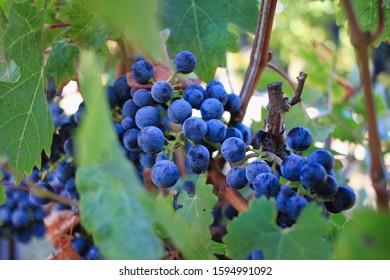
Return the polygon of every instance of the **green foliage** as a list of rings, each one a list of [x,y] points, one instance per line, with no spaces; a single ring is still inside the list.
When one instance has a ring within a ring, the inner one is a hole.
[[[269,201],[264,198],[253,200],[250,205],[249,211],[239,214],[239,216],[229,223],[227,227],[228,234],[223,239],[227,247],[227,255],[232,258],[237,258],[246,259],[250,252],[254,249],[259,249],[263,250],[265,258],[270,260],[277,259],[325,259],[329,258],[331,251],[331,246],[324,238],[329,226],[319,207],[313,204],[309,205],[303,209],[297,222],[292,228],[282,229],[276,224],[276,217],[277,213],[273,200]]]
[[[352,214],[350,223],[344,227],[344,231],[340,233],[335,245],[335,250],[333,258],[338,259],[363,259],[367,260],[380,259],[390,259],[390,253],[389,249],[390,245],[390,241],[389,237],[390,233],[390,214],[383,212],[379,212],[373,209],[367,208],[360,209],[356,209]]]
[[[102,69],[97,57],[92,52],[84,52],[81,56],[81,65],[80,82],[88,110],[78,131],[77,142],[78,167],[76,177],[80,198],[80,214],[83,224],[88,231],[93,234],[95,243],[99,246],[104,256],[110,259],[158,259],[162,257],[163,249],[160,241],[154,231],[151,216],[154,208],[150,206],[151,197],[143,187],[134,168],[124,156],[117,140],[113,129],[108,107],[100,80]]]
[[[74,60],[78,58],[79,52],[79,46],[70,43],[70,38],[65,38],[60,41],[55,42],[52,46],[52,49],[49,57],[47,61],[45,71],[47,76],[53,76],[55,81],[58,83],[62,81],[67,81],[74,77],[75,73]]]
[[[39,10],[31,1],[20,3],[13,3],[9,12],[8,26],[5,30],[4,45],[5,58],[13,73],[17,70],[13,66],[17,65],[19,69],[19,76],[16,82],[8,82],[0,81],[0,107],[2,111],[0,115],[0,154],[7,157],[8,161],[16,170],[29,174],[34,165],[40,166],[42,148],[49,154],[54,127],[50,111],[46,103],[44,93],[44,78],[42,32],[46,9]]]
[[[5,188],[1,182],[1,180],[3,176],[3,175],[0,171],[0,206],[4,204],[5,204],[6,200]]]
[[[378,14],[379,0],[353,0],[352,3],[357,17],[360,25],[363,30],[368,31],[375,32],[377,28],[378,24]],[[390,41],[390,25],[389,27],[390,19],[390,3],[385,1],[383,9],[384,9],[384,13],[385,21],[384,29],[380,37],[377,42],[386,41]],[[346,17],[344,9],[340,9],[340,11],[337,15],[337,21],[339,25],[345,23]]]
[[[202,242],[208,243],[211,239],[209,228],[213,221],[212,210],[218,198],[212,193],[213,187],[212,185],[206,184],[206,178],[203,174],[202,176],[200,176],[196,185],[196,194],[192,197],[188,196],[186,192],[184,191],[181,192],[178,199],[178,204],[182,204],[184,206],[176,211],[176,215],[193,231],[195,236]]]
[[[226,51],[234,52],[238,51],[238,43],[236,35],[229,31],[228,24],[232,23],[247,31],[254,32],[256,26],[258,10],[258,2],[253,0],[249,1],[238,0],[240,1],[222,0],[213,1],[203,0],[184,0],[180,1],[170,0],[162,0],[159,8],[159,12],[163,27],[170,29],[170,35],[167,42],[168,53],[173,56],[182,51],[187,50],[193,52],[198,59],[198,63],[195,72],[201,79],[207,82],[213,78],[217,66],[226,66]]]

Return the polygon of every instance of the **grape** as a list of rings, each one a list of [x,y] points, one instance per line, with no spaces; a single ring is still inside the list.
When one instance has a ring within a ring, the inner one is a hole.
[[[16,228],[20,228],[28,226],[29,222],[30,222],[30,218],[28,214],[24,209],[18,208],[14,210],[11,215],[11,219],[12,225]]]
[[[102,257],[99,254],[99,249],[95,244],[91,245],[86,254],[85,259],[88,260],[98,260]]]
[[[333,198],[336,194],[338,190],[338,187],[337,182],[334,177],[330,176],[327,176],[327,178],[326,182],[314,188],[314,192],[321,198]]]
[[[286,213],[286,208],[287,200],[292,197],[296,195],[295,191],[294,191],[289,187],[285,185],[283,186],[282,186],[279,192],[276,197],[276,207],[278,211],[282,213]]]
[[[202,117],[205,120],[215,119],[219,119],[222,117],[224,110],[222,103],[218,100],[214,98],[209,98],[204,101],[201,106],[200,109]]]
[[[308,203],[306,199],[301,196],[296,195],[289,198],[286,203],[285,209],[285,213],[289,216],[294,220],[296,220],[298,217],[301,211]]]
[[[252,140],[251,137],[251,132],[250,128],[245,125],[242,123],[237,123],[234,127],[236,128],[242,133],[243,137],[243,141],[248,145],[250,144]]]
[[[11,212],[9,208],[5,206],[0,206],[0,221],[4,224],[6,224],[10,222],[11,220]]]
[[[138,128],[142,129],[143,128],[147,126],[158,126],[160,121],[160,114],[158,110],[152,106],[147,106],[140,108],[137,112],[135,116],[135,122]]]
[[[308,149],[311,145],[312,141],[312,136],[309,130],[304,127],[300,126],[297,126],[290,130],[288,134],[287,133],[287,137],[286,141],[288,146],[292,149],[296,151],[304,151]]]
[[[303,186],[313,189],[317,186],[321,184],[325,183],[326,179],[327,179],[327,175],[326,171],[323,166],[317,163],[307,163],[301,168],[300,173],[300,182],[301,180]]]
[[[66,190],[70,195],[73,198],[78,198],[79,195],[77,191],[76,186],[75,179],[73,178],[69,178],[71,179],[68,179],[65,185]]]
[[[295,221],[293,218],[288,215],[284,213],[279,212],[277,218],[277,224],[282,228],[291,227]]]
[[[207,83],[206,87],[206,91],[208,91],[211,87],[216,86],[223,86],[223,85],[220,81],[216,80],[211,80],[211,81]]]
[[[144,89],[139,89],[133,93],[133,103],[139,107],[143,107],[151,104],[152,98],[151,99],[151,94],[148,90]]]
[[[160,152],[157,156],[155,160],[155,162],[157,162],[163,160],[169,160],[169,155],[168,155],[164,152]]]
[[[69,156],[69,157],[73,157],[74,155],[74,149],[73,138],[68,138],[68,139],[64,141],[63,147],[65,154]],[[39,177],[37,181],[35,181],[36,183],[39,179]]]
[[[262,250],[256,249],[257,250],[253,250],[250,254],[248,259],[251,260],[264,260],[264,255]]]
[[[172,99],[174,92],[172,85],[165,81],[159,81],[154,84],[153,85],[151,91],[152,97],[156,102],[161,103],[165,103]]]
[[[205,122],[201,118],[195,117],[190,117],[183,123],[182,130],[185,137],[191,140],[196,141],[200,140],[206,135],[207,131],[207,126]]]
[[[229,185],[230,186],[235,189],[241,189],[245,187],[248,183],[248,181],[246,177],[245,170],[243,167],[239,166],[235,166],[229,170],[226,177],[226,180]]]
[[[71,242],[73,249],[80,255],[84,254],[88,248],[89,244],[88,240],[82,237],[75,237]]]
[[[207,98],[214,98],[218,100],[223,104],[221,105],[226,105],[226,104],[228,100],[228,95],[225,89],[222,85],[214,85],[216,86],[209,87],[207,90]]]
[[[179,178],[179,171],[177,166],[172,162],[168,160],[162,160],[158,162],[152,167],[151,178],[152,180],[155,185],[161,188],[168,188],[174,186],[177,182]]]
[[[62,162],[61,162],[57,165],[56,172],[58,179],[63,183],[65,183],[67,180],[68,179],[74,175],[75,170],[71,163],[64,161]]]
[[[208,141],[212,143],[216,143],[220,142],[225,138],[226,134],[226,128],[224,123],[217,119],[211,119],[206,122],[207,128],[207,132],[205,137]]]
[[[172,102],[168,108],[168,112],[167,110],[169,120],[170,120],[175,123],[180,124],[181,124],[192,115],[192,108],[190,104],[187,101],[183,100],[176,100]]]
[[[239,212],[231,205],[230,204],[225,208],[224,215],[230,220],[231,220],[238,216]]]
[[[113,86],[109,86],[106,91],[107,92],[107,96],[109,104],[110,104],[110,108],[115,108],[119,103],[119,99],[116,94],[115,90]],[[50,103],[53,104],[57,104],[55,103]]]
[[[28,227],[24,228],[21,228],[16,230],[16,238],[18,242],[23,243],[27,243],[31,238],[31,232],[30,232]]]
[[[281,172],[283,177],[288,180],[294,182],[299,181],[300,177],[300,173],[301,169],[306,162],[305,159],[297,155],[293,154],[284,158],[283,162],[281,166]]]
[[[256,177],[258,175],[262,173],[271,173],[271,169],[265,161],[260,160],[256,160],[247,165],[246,172],[246,177],[248,181],[252,184],[253,184]],[[224,142],[224,143],[229,140],[229,139]]]
[[[199,109],[204,100],[204,95],[199,89],[193,88],[191,89],[187,88],[184,95],[184,100],[188,102],[191,106],[191,107],[195,109]]]
[[[130,151],[131,151],[135,152],[140,150],[138,144],[138,135],[140,131],[140,129],[136,128],[131,128],[124,134],[123,139],[123,143],[124,147]]]
[[[154,154],[146,153],[140,153],[139,156],[139,161],[141,165],[145,168],[151,168],[155,163],[155,161]]]
[[[115,81],[113,87],[115,92],[118,99],[123,102],[129,99],[130,97],[130,88],[127,83],[127,80],[125,75],[118,77]]]
[[[193,72],[196,66],[197,62],[196,58],[193,53],[192,53],[188,51],[182,51],[175,56],[174,61],[174,65],[177,70],[181,73],[186,74]]]
[[[115,131],[118,136],[118,139],[121,140],[122,140],[124,135],[126,131],[122,126],[118,124],[114,124]]]
[[[121,125],[125,131],[126,131],[132,128],[136,128],[136,125],[134,119],[129,117],[126,117],[122,120]]]
[[[231,137],[224,141],[221,147],[221,152],[224,159],[230,162],[237,162],[241,160],[245,157],[246,151],[246,146],[244,142],[240,139],[235,137]]]
[[[334,200],[328,202],[328,201],[325,202],[325,206],[328,211],[332,213],[339,213],[342,211],[347,210],[353,207],[356,201],[356,195],[352,188],[348,186],[340,186],[334,198]]]
[[[195,190],[195,185],[192,181],[188,180],[187,180],[183,182],[182,189],[190,196],[191,196],[195,195],[196,189]]]
[[[42,198],[32,192],[30,192],[29,195],[30,201],[36,205],[44,205],[48,204],[51,200],[47,198]],[[41,182],[36,184],[38,187],[54,193],[54,189],[53,188],[49,183],[45,182]]]
[[[209,163],[210,154],[206,147],[202,145],[195,145],[189,149],[188,154],[188,163],[193,172],[199,174],[207,170]]]
[[[164,144],[164,136],[162,132],[159,128],[152,126],[147,126],[143,128],[142,128],[137,137],[138,144],[141,149],[142,150],[147,153],[156,153],[161,151]]]
[[[279,183],[278,179],[272,174],[267,172],[265,173],[261,173],[255,177],[254,181],[253,182],[253,187],[255,191],[255,197],[259,197],[263,195],[267,197],[267,198],[276,197],[279,187]]]
[[[225,110],[229,111],[230,113],[234,113],[240,110],[242,106],[242,102],[241,98],[237,95],[233,93],[229,94],[228,93],[228,98],[226,103],[225,106]]]
[[[134,119],[136,114],[139,109],[139,107],[132,101],[134,100],[128,100],[123,104],[122,111],[123,115],[126,117],[130,117]]]
[[[235,137],[239,138],[243,140],[243,135],[241,131],[236,128],[232,127],[229,127],[226,132],[226,135],[225,140],[231,137]]]
[[[332,154],[328,151],[324,149],[320,149],[313,151],[308,157],[307,159],[308,163],[317,163],[322,165],[326,170],[328,172],[334,168],[334,160]]]
[[[145,60],[139,60],[133,64],[131,71],[133,77],[135,81],[141,84],[146,84],[152,78],[154,74],[154,70],[152,65],[148,62]]]

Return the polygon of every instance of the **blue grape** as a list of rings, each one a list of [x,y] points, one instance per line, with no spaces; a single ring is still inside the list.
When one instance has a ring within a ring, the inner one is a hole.
[[[179,178],[179,171],[177,166],[172,162],[168,160],[162,160],[158,162],[152,167],[151,178],[152,180],[155,185],[161,188],[168,188],[174,186],[177,182]]]
[[[340,186],[334,198],[334,200],[325,202],[325,206],[328,211],[332,213],[339,213],[342,211],[347,210],[353,207],[356,202],[356,195],[353,189],[348,186]]]
[[[241,160],[245,157],[246,151],[246,146],[244,142],[240,139],[235,137],[231,137],[224,141],[221,147],[221,152],[224,159],[230,162],[237,162]]]
[[[127,117],[126,117],[121,121],[121,125],[125,131],[126,131],[132,128],[136,128],[137,127],[133,118]]]
[[[225,89],[222,85],[214,85],[216,86],[209,87],[207,90],[207,98],[214,98],[218,100],[222,103],[223,106],[225,106],[228,100],[228,95]]]
[[[27,212],[24,210],[20,208],[18,208],[14,210],[11,215],[11,219],[12,225],[16,228],[20,228],[28,226],[29,222],[30,222],[30,218]]]
[[[94,244],[90,246],[85,256],[85,259],[88,260],[99,260],[101,257],[99,253],[99,248],[95,245]]]
[[[122,111],[123,115],[126,117],[130,117],[134,119],[136,114],[139,109],[139,107],[132,101],[134,100],[128,100],[123,104]]]
[[[161,103],[165,103],[171,100],[173,96],[174,92],[173,88],[171,84],[165,81],[159,81],[154,84],[153,85],[151,91],[152,97],[156,102]]]
[[[9,208],[5,206],[0,206],[0,221],[4,224],[6,224],[10,222],[11,220],[11,212]]]
[[[156,153],[161,151],[163,147],[164,143],[164,135],[162,131],[158,128],[153,126],[145,126],[147,127],[142,128],[138,135],[137,141],[139,146],[141,150],[147,153]]]
[[[199,109],[204,100],[204,94],[198,89],[194,88],[190,89],[188,87],[185,91],[184,98],[191,106],[191,107],[195,109]]]
[[[124,102],[130,98],[130,88],[127,83],[126,75],[124,75],[119,77],[115,80],[115,81],[113,85],[116,95],[120,101]]]
[[[139,89],[133,93],[133,103],[139,107],[143,107],[151,104],[152,99],[151,94],[148,90],[144,89]]]
[[[186,74],[193,72],[196,67],[197,62],[196,58],[192,52],[186,51],[182,51],[175,56],[174,61],[174,65],[177,70],[181,73]]]
[[[135,81],[141,84],[146,84],[154,75],[154,70],[152,64],[145,60],[139,60],[133,64],[131,71],[133,77]]]
[[[245,187],[248,183],[245,172],[245,170],[243,167],[239,166],[235,166],[229,170],[226,177],[226,180],[229,185],[230,186],[235,189],[241,189]]]
[[[114,126],[115,131],[118,136],[118,139],[121,140],[122,140],[124,135],[126,131],[121,125],[115,123]]]
[[[115,90],[113,86],[109,86],[106,91],[107,92],[107,96],[109,104],[110,104],[110,108],[115,108],[119,103],[119,99],[117,95],[116,94]],[[58,104],[56,103],[50,103],[53,104]]]
[[[79,195],[77,191],[75,180],[74,178],[69,178],[71,179],[68,179],[65,185],[65,188],[68,193],[69,193],[72,198],[78,198]]]
[[[81,237],[75,237],[71,242],[73,248],[79,255],[83,255],[86,251],[88,249],[89,243],[85,238]]]
[[[42,222],[35,222],[33,225],[32,229],[32,233],[34,236],[40,238],[38,237],[43,237],[45,233],[45,224]]]
[[[225,106],[225,110],[230,111],[228,112],[234,113],[240,110],[242,106],[242,102],[241,98],[237,95],[233,93],[229,94],[228,93],[228,98],[226,103]]]
[[[211,81],[207,83],[206,87],[206,91],[208,91],[211,87],[218,86],[223,86],[223,85],[220,81],[216,80],[211,80]]]
[[[271,173],[265,172],[267,173],[261,173],[255,177],[254,181],[253,182],[253,187],[255,191],[255,197],[266,196],[267,198],[276,197],[279,187],[279,182],[277,178]]]
[[[308,203],[306,199],[304,197],[296,195],[296,196],[291,197],[287,200],[285,209],[285,213],[289,216],[294,220],[296,220],[298,217],[301,211]]]
[[[283,162],[281,166],[281,172],[283,177],[288,180],[291,181],[296,182],[294,181],[299,181],[300,177],[300,173],[301,169],[306,162],[305,159],[297,155],[293,154],[284,158]]]
[[[183,182],[182,189],[190,196],[196,195],[195,194],[196,190],[195,185],[192,181],[188,180],[187,180]]]
[[[172,102],[168,108],[167,112],[169,120],[173,122],[174,123],[181,124],[187,119],[191,117],[192,113],[192,108],[190,104],[187,101],[179,99]]]
[[[72,157],[74,156],[74,149],[73,138],[69,138],[65,140],[63,146],[64,151],[67,156]],[[35,182],[37,182],[36,180]]]
[[[311,153],[310,154],[307,159],[308,163],[317,163],[322,165],[326,170],[328,172],[334,168],[334,159],[332,154],[328,151],[324,149],[319,149],[317,150],[316,150]]]
[[[286,141],[288,146],[292,149],[296,151],[304,151],[308,149],[311,146],[312,142],[312,136],[310,132],[307,128],[301,126],[297,126],[290,130],[288,134],[287,133],[287,137]]]
[[[157,162],[163,160],[169,160],[169,155],[168,155],[164,152],[160,152],[156,157],[155,162]]]
[[[229,206],[228,204],[224,211],[224,215],[225,215],[227,219],[231,220],[238,216],[239,213],[233,206],[229,204]]]
[[[151,168],[155,163],[155,161],[154,154],[146,153],[140,153],[139,156],[139,161],[142,166],[142,167],[147,168]]]
[[[206,135],[207,131],[207,125],[203,119],[196,117],[191,117],[184,121],[182,128],[183,133],[185,137],[191,140],[196,141],[200,140]]]
[[[18,242],[23,243],[27,243],[31,238],[32,234],[28,227],[24,227],[26,228],[21,228],[17,229],[15,233],[16,233],[16,238]]]
[[[188,154],[188,162],[193,172],[199,174],[207,170],[209,163],[210,156],[209,152],[205,146],[201,145],[195,145],[189,149]]]
[[[326,182],[327,177],[327,173],[324,167],[321,165],[317,163],[307,163],[301,168],[300,173],[300,180],[302,183],[302,185],[308,188],[313,189],[317,186],[322,184]]]
[[[138,135],[140,131],[140,129],[136,128],[132,128],[127,131],[126,132],[123,137],[123,144],[126,149],[130,151],[135,152],[139,151],[140,149],[138,145]]]
[[[64,161],[62,162],[61,162],[57,165],[56,172],[58,179],[63,183],[65,183],[67,180],[68,179],[74,175],[75,170],[71,163]]]
[[[140,108],[137,112],[135,116],[135,122],[138,128],[142,129],[143,128],[147,126],[158,126],[160,122],[160,113],[157,109],[152,106],[147,106]]]
[[[253,250],[250,255],[248,259],[251,260],[264,260],[264,255],[262,250],[258,249],[254,250]]]
[[[233,126],[242,132],[243,137],[243,141],[248,145],[251,143],[252,139],[252,133],[249,127],[245,125],[242,123],[238,123]]]
[[[314,190],[315,194],[321,198],[332,198],[337,194],[338,188],[337,182],[334,177],[330,176],[327,176],[327,178],[326,182],[322,184],[315,187]]]
[[[282,186],[279,192],[276,197],[276,207],[278,211],[282,213],[286,213],[286,207],[288,199],[296,195],[296,192],[294,191],[289,187],[285,185],[283,186]]]
[[[36,183],[41,180],[40,170],[39,172],[39,170],[34,168],[32,172],[28,177],[30,180]],[[67,140],[69,140],[68,138]],[[64,145],[65,147],[65,144]]]
[[[271,169],[265,161],[260,160],[256,160],[248,164],[248,165],[246,169],[246,176],[248,181],[252,184],[253,184],[256,177],[257,176],[262,173],[271,173]],[[226,139],[225,143],[227,141]]]
[[[225,124],[221,121],[217,119],[211,119],[206,122],[207,128],[207,132],[205,137],[208,141],[212,143],[216,143],[220,142],[225,139],[226,135],[226,128]]]
[[[228,127],[226,133],[225,140],[231,137],[235,137],[239,138],[243,140],[243,135],[241,131],[236,128],[232,127]]]
[[[290,227],[294,224],[295,220],[296,219],[294,219],[285,213],[283,213],[279,212],[277,218],[277,223],[281,228],[285,228]]]
[[[50,203],[51,200],[47,198],[42,198],[32,192],[30,192],[29,195],[30,200],[33,204],[38,205],[45,205],[49,203]],[[38,187],[48,191],[54,193],[54,189],[53,188],[49,183],[45,182],[41,182],[36,184]]]
[[[205,99],[200,108],[201,114],[203,119],[205,120],[216,119],[220,119],[222,116],[224,112],[223,104],[218,100],[214,98],[210,98],[206,100]]]

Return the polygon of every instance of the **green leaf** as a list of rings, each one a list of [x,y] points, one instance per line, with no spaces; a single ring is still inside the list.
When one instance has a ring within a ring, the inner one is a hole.
[[[273,200],[270,201],[263,198],[253,200],[250,204],[248,212],[240,213],[238,217],[231,221],[227,226],[228,233],[223,240],[227,247],[227,255],[232,258],[246,259],[250,252],[255,249],[259,249],[263,250],[265,258],[270,260],[277,259],[328,259],[330,255],[331,249],[330,244],[323,239],[326,234],[328,229],[328,223],[321,213],[321,209],[314,204],[310,204],[302,210],[297,222],[292,228],[282,229],[276,224],[277,211]]]
[[[378,4],[379,0],[353,0],[352,3],[356,15],[361,28],[365,31],[375,32],[377,28],[378,24]],[[390,41],[390,3],[386,0],[384,6],[384,18],[385,22],[384,29],[380,37],[377,41],[379,43],[383,41]],[[337,15],[337,23],[341,25],[346,21],[346,17],[344,9],[342,7]]]
[[[6,157],[11,165],[18,171],[29,174],[34,165],[40,166],[42,148],[49,154],[54,127],[50,111],[45,100],[44,89],[44,80],[42,30],[45,16],[45,8],[39,10],[30,0],[22,3],[13,3],[9,10],[9,24],[5,31],[4,43],[5,57],[9,66],[17,65],[20,72],[16,82],[8,82],[0,81],[0,107],[2,111],[0,115],[0,154]]]
[[[238,37],[228,29],[228,24],[232,23],[247,31],[254,32],[256,27],[259,8],[258,7],[258,2],[254,0],[247,1],[241,0],[217,0],[213,1],[203,0],[183,0],[179,1],[171,0],[162,0],[159,9],[160,17],[163,27],[170,29],[170,35],[167,41],[167,46],[169,54],[173,57],[178,53],[185,50],[193,52],[198,61],[195,73],[203,80],[207,82],[213,78],[217,66],[226,67],[226,51],[234,52],[238,51]]]
[[[70,43],[70,38],[65,38],[60,41],[53,44],[51,52],[47,62],[45,71],[47,76],[53,76],[55,80],[58,84],[63,81],[69,80],[74,77],[75,73],[74,60],[78,58],[79,52],[79,46]]]
[[[302,106],[298,104],[291,109],[285,116],[285,122],[287,130],[288,131],[293,128],[297,126],[303,126],[307,128],[311,133],[313,137],[313,142],[323,142],[329,135],[334,130],[335,126],[333,125],[329,125],[325,126],[319,123],[318,120],[311,120]]]
[[[80,214],[83,225],[94,236],[94,241],[101,250],[103,255],[109,259],[160,259],[164,253],[161,242],[154,231],[155,209],[152,196],[144,189],[133,166],[126,158],[120,146],[112,124],[110,112],[100,79],[103,65],[96,55],[90,52],[82,52],[81,57],[81,67],[80,80],[81,88],[86,103],[87,111],[77,131],[76,143],[78,166],[76,177],[77,184],[80,195]]]
[[[338,259],[363,259],[367,260],[382,259],[386,260],[390,259],[390,238],[390,215],[385,212],[378,212],[370,208],[356,209],[352,214],[350,223],[344,227],[344,231],[340,233],[335,245],[335,250],[333,258]]]
[[[2,172],[0,172],[0,206],[6,203],[6,199],[5,188],[3,184],[2,185],[1,180],[3,176]]]
[[[206,178],[204,175],[200,175],[196,187],[196,194],[192,197],[188,196],[186,192],[182,191],[179,195],[178,200],[178,204],[182,204],[184,206],[182,208],[177,210],[176,213],[182,221],[188,225],[197,237],[205,242],[209,242],[211,238],[209,227],[213,221],[212,209],[217,201],[217,197],[212,193],[213,189],[213,185],[206,184]]]

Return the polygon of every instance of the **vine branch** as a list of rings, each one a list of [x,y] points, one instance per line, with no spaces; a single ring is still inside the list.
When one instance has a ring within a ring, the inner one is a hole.
[[[369,144],[371,164],[371,181],[377,197],[377,204],[380,209],[389,210],[389,193],[386,186],[385,169],[382,157],[380,141],[377,126],[377,122],[372,88],[372,84],[369,66],[369,50],[370,46],[380,35],[384,27],[383,0],[378,0],[378,25],[376,31],[373,33],[362,30],[359,23],[351,1],[349,0],[342,0],[342,1],[351,30],[351,41],[357,53],[358,58],[360,75],[365,101],[365,106],[367,118]]]

